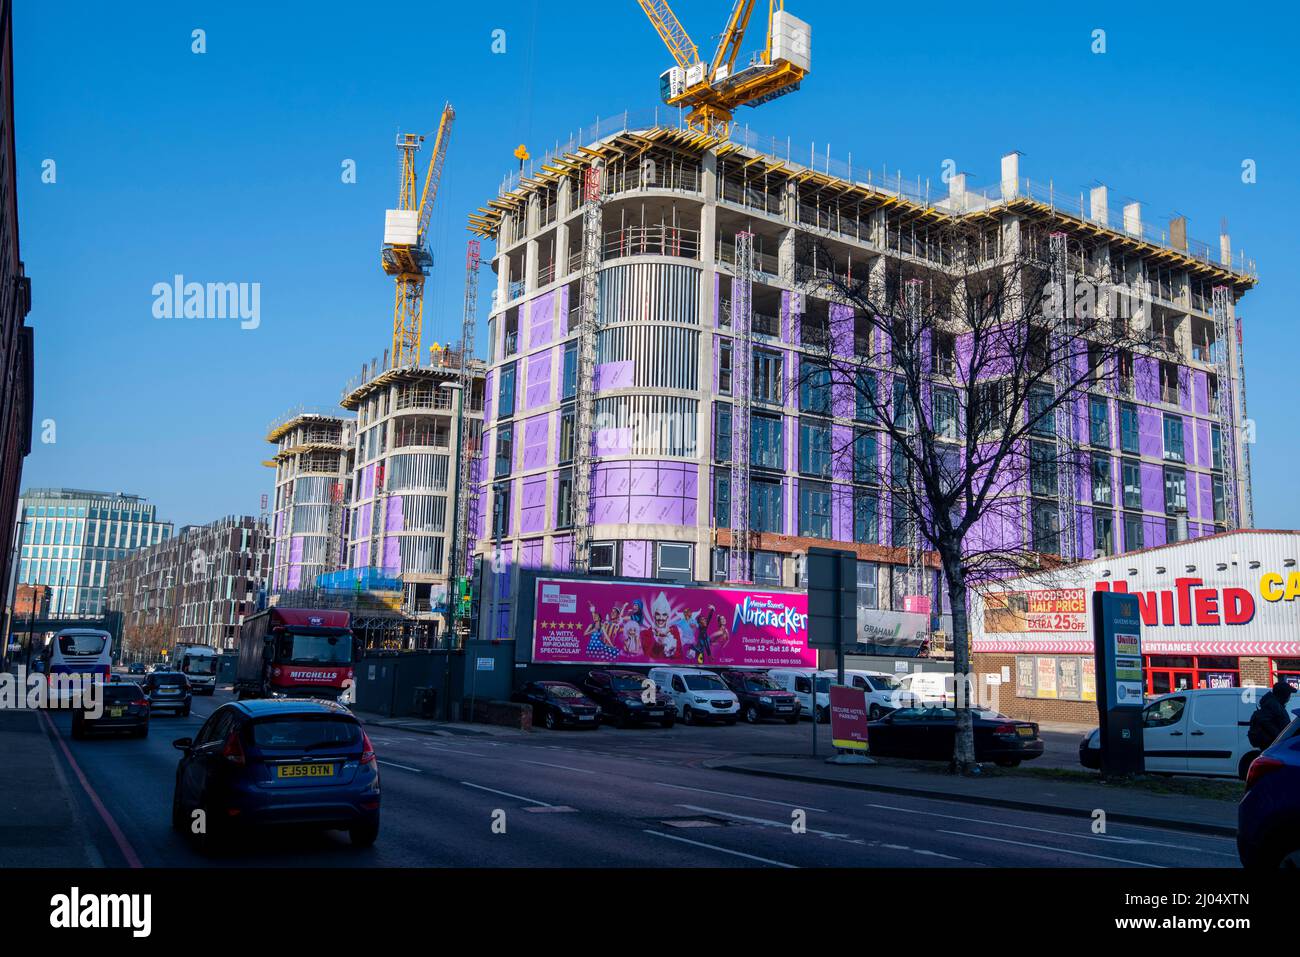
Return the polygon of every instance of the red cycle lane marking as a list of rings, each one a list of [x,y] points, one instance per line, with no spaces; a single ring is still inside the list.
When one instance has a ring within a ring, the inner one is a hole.
[[[40,711],[49,731],[59,746],[92,804],[112,836],[130,868],[142,868],[142,863],[116,822],[92,787],[50,718],[46,712]]]

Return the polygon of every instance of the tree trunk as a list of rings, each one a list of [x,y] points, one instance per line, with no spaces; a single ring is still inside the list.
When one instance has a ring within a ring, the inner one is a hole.
[[[952,621],[952,639],[956,702],[956,725],[951,769],[956,773],[964,774],[977,773],[979,768],[975,753],[971,706],[978,691],[971,673],[968,633],[967,588],[961,557],[961,548],[959,543],[940,543],[939,550],[948,587],[948,595]]]

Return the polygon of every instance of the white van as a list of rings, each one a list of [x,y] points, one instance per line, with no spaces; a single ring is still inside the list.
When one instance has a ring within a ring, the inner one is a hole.
[[[845,669],[845,684],[865,690],[869,720],[877,720],[899,707],[895,692],[900,690],[900,683],[894,675],[883,672],[853,669]],[[831,676],[832,683],[836,680],[837,674],[834,670],[822,672]]]
[[[814,714],[818,723],[823,723],[829,720],[829,695],[830,687],[835,678],[835,673],[806,668],[802,669],[772,669],[767,673],[783,690],[794,692],[800,703],[800,714],[812,718]],[[814,703],[813,684],[815,679],[816,686]]]
[[[718,675],[704,669],[672,667],[656,667],[650,669],[649,676],[663,694],[671,699],[678,713],[686,724],[693,724],[700,720],[720,720],[731,726],[736,723],[740,708],[739,700]]]
[[[1245,778],[1247,769],[1260,752],[1248,741],[1249,722],[1260,698],[1270,689],[1262,687],[1188,689],[1154,697],[1143,709],[1143,736],[1145,768],[1151,772]],[[1100,729],[1092,729],[1079,744],[1080,762],[1085,768],[1100,768]],[[1300,696],[1293,696],[1287,707],[1293,715],[1300,711]]]
[[[945,707],[956,704],[956,679],[952,673],[933,671],[918,671],[909,673],[898,679],[898,688],[893,696],[896,708],[935,707]]]

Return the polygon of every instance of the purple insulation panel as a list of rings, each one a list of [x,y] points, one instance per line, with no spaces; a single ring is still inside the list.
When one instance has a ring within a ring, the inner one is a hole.
[[[1179,389],[1179,393],[1180,407],[1186,411],[1192,411],[1193,407],[1193,397],[1191,389],[1191,381],[1190,370],[1187,366],[1177,366],[1177,378]]]
[[[554,336],[556,302],[558,298],[556,290],[535,298],[528,306],[529,325],[528,349],[537,348],[552,343]]]
[[[546,488],[547,482],[545,474],[522,479],[522,491],[520,503],[520,534],[526,534],[541,532],[546,528]]]
[[[1139,405],[1138,410],[1139,453],[1143,456],[1159,459],[1163,457],[1163,445],[1162,416],[1158,410]]]
[[[785,471],[790,472],[797,468],[798,454],[798,420],[796,416],[783,416],[784,436]]]
[[[788,292],[783,292],[781,300],[779,325],[780,323],[780,337],[783,342],[790,343],[795,342],[797,338],[792,327],[791,313]]]
[[[274,535],[277,539],[283,537],[286,517],[286,511],[282,510],[276,513],[275,520],[275,530]]]
[[[605,428],[595,430],[594,443],[596,456],[608,456],[629,453],[632,447],[633,431],[629,428]]]
[[[523,435],[522,468],[526,471],[546,466],[548,439],[548,416],[542,415],[528,419],[524,424]]]
[[[635,365],[631,359],[621,361],[600,363],[595,366],[595,392],[632,387],[634,383]]]
[[[569,289],[567,285],[558,289],[559,300],[557,324],[558,330],[558,337],[563,338],[569,331],[568,321],[569,305]]]
[[[621,574],[630,577],[649,577],[650,571],[649,559],[650,551],[650,543],[642,540],[629,540],[623,542],[623,556]]]
[[[293,590],[297,589],[301,586],[302,576],[302,567],[298,565],[290,565],[288,571],[288,576],[287,585],[288,589]]]
[[[1195,420],[1196,447],[1195,464],[1199,466],[1209,468],[1212,460],[1211,423],[1206,420]]]
[[[1189,500],[1189,513],[1207,521],[1213,521],[1213,504],[1212,479],[1210,475],[1203,474],[1194,476],[1199,492],[1199,510],[1193,509]],[[1189,475],[1189,479],[1194,477]]]
[[[1144,356],[1137,356],[1134,360],[1134,376],[1135,396],[1138,401],[1150,403],[1158,401],[1160,397],[1159,378],[1159,364],[1157,359]]]
[[[290,545],[289,564],[301,564],[304,547],[304,538],[301,536],[293,536],[290,541]]]
[[[529,569],[541,569],[542,561],[544,541],[540,539],[535,539],[520,542],[520,566]]]
[[[400,539],[391,536],[383,541],[383,552],[382,567],[385,573],[394,576],[399,576],[401,572]]]
[[[404,531],[403,498],[399,495],[388,496],[385,514],[385,530],[390,532]]]
[[[1192,374],[1191,380],[1193,396],[1192,408],[1197,414],[1205,415],[1209,413],[1208,390],[1208,373],[1196,369]]]
[[[854,537],[853,514],[852,515],[853,487],[840,484],[834,484],[831,491],[832,497],[832,537],[839,541],[853,541]]]
[[[854,457],[853,430],[852,426],[833,425],[831,438],[832,458],[832,478],[839,481],[851,481],[854,473]]]
[[[478,495],[478,503],[477,514],[478,518],[476,536],[480,540],[487,540],[490,527],[489,495],[485,490]]]
[[[527,377],[522,411],[529,411],[549,403],[551,392],[551,375],[553,350],[548,349],[530,357],[527,361]]]
[[[1087,506],[1080,506],[1077,511],[1077,518],[1079,533],[1079,554],[1075,557],[1084,558],[1089,558],[1093,555],[1095,544],[1094,509]]]
[[[1144,547],[1149,548],[1167,544],[1167,530],[1164,520],[1147,518],[1143,520],[1144,530]]]
[[[1142,463],[1140,467],[1142,490],[1142,506],[1144,511],[1149,512],[1163,513],[1165,509],[1164,482],[1163,469],[1157,465]]]
[[[494,403],[496,396],[494,390],[494,384],[496,376],[494,371],[488,371],[485,376],[484,385],[484,423],[492,422]]]
[[[830,304],[828,311],[832,354],[837,355],[850,356],[854,355],[854,309],[850,306],[839,304]]]
[[[552,560],[551,567],[560,570],[569,569],[572,551],[572,539],[568,536],[558,536],[553,540],[552,551]]]

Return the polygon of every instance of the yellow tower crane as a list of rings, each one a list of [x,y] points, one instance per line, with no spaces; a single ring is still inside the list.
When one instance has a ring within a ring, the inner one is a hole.
[[[688,108],[687,121],[691,127],[709,135],[726,136],[735,111],[740,106],[755,106],[795,90],[810,71],[810,26],[784,11],[784,0],[769,0],[768,25],[765,49],[754,54],[749,64],[737,70],[736,61],[756,0],[736,0],[712,61],[706,63],[700,59],[698,49],[665,0],[637,0],[677,63],[660,75],[661,95],[666,104]]]
[[[432,209],[436,196],[455,115],[452,105],[448,102],[443,108],[425,180],[417,204],[415,156],[425,137],[417,134],[399,134],[396,143],[401,158],[398,208],[386,210],[381,262],[384,272],[394,277],[396,285],[393,326],[392,368],[418,364],[420,353],[424,283],[432,265],[432,257],[427,246],[427,233]]]

